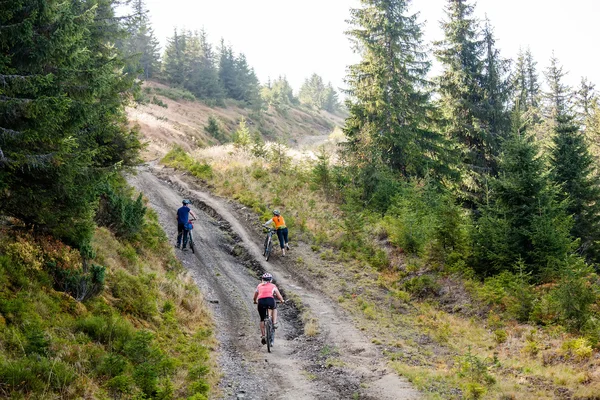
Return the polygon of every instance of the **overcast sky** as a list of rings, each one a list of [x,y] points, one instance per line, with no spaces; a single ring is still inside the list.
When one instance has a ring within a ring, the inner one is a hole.
[[[351,51],[348,39],[345,35],[350,8],[359,6],[359,0],[146,0],[156,35],[163,45],[175,28],[194,30],[204,27],[213,43],[217,44],[222,36],[231,45],[236,53],[243,52],[263,84],[269,78],[285,74],[296,91],[310,73],[316,72],[336,87],[342,87],[347,65],[357,62],[357,56]],[[520,47],[530,47],[541,71],[546,67],[553,50],[569,74],[568,83],[576,86],[583,75],[600,85],[600,55],[598,51],[600,0],[478,0],[475,14],[482,19],[487,14],[494,27],[499,46],[504,57],[515,58]],[[447,0],[414,0],[411,7],[413,12],[419,12],[421,21],[425,23],[425,38],[428,43],[443,38],[439,23],[444,16],[443,9]]]

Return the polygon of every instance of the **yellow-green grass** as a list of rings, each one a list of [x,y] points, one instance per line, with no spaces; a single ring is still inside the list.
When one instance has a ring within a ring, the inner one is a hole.
[[[206,399],[219,378],[212,357],[216,343],[213,333],[212,319],[194,282],[184,274],[159,226],[155,214],[150,211],[145,219],[142,234],[137,240],[127,241],[117,238],[105,228],[97,228],[92,243],[96,256],[90,263],[106,266],[104,289],[97,295],[80,303],[54,284],[49,268],[49,261],[65,270],[76,271],[82,269],[79,253],[52,238],[5,228],[0,233],[0,356],[0,377],[3,395],[16,398],[138,398],[156,396],[166,399],[183,398]]]

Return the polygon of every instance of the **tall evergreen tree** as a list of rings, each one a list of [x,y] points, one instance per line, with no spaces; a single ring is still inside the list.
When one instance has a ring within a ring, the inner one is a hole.
[[[525,58],[528,90],[527,91],[527,105],[528,109],[536,109],[540,106],[541,88],[539,83],[539,79],[537,71],[537,62],[534,61],[533,55],[530,49],[528,49],[525,54]]]
[[[527,98],[528,94],[527,71],[525,56],[525,53],[520,48],[517,58],[514,70],[512,76],[511,88],[513,92],[512,95],[512,109],[515,110],[517,109],[523,113],[527,111]]]
[[[330,81],[325,88],[324,99],[323,109],[329,112],[333,113],[337,111],[340,107],[339,99],[337,94]]]
[[[213,99],[220,102],[224,96],[223,89],[220,85],[218,71],[216,65],[216,61],[212,46],[209,42],[205,31],[201,30],[199,34],[199,39],[201,51],[201,58],[195,75],[193,79],[194,94],[199,98],[204,99]]]
[[[493,31],[490,21],[486,19],[483,32],[483,43],[485,47],[484,53],[482,77],[483,101],[482,118],[489,136],[492,138],[492,142],[494,155],[498,154],[499,139],[506,135],[510,130],[510,120],[508,112],[508,103],[510,95],[510,84],[508,76],[510,68],[510,61],[502,58],[499,51],[496,47]]]
[[[600,261],[600,247],[598,243],[600,239],[600,182],[594,171],[594,163],[584,136],[575,120],[574,114],[572,110],[572,100],[569,88],[563,83],[565,74],[557,59],[553,56],[546,74],[550,90],[545,96],[548,106],[548,113],[553,119],[553,146],[551,150],[552,178],[556,184],[561,186],[560,198],[568,202],[567,211],[573,217],[574,223],[571,232],[574,237],[581,239],[580,250],[589,260]]]
[[[171,84],[183,87],[186,81],[187,74],[186,55],[187,48],[186,44],[187,40],[185,33],[179,34],[176,28],[172,37],[167,40],[167,45],[165,49],[163,60],[163,69],[165,77]]]
[[[422,177],[430,173],[440,172],[445,163],[440,162],[442,137],[431,129],[430,117],[431,107],[426,78],[430,65],[422,46],[422,32],[416,15],[408,13],[409,0],[361,0],[361,8],[351,10],[351,29],[348,33],[356,51],[363,57],[361,62],[349,68],[348,82],[350,100],[348,104],[350,115],[346,122],[345,133],[348,139],[346,155],[352,164],[362,170],[364,187],[377,187],[376,177],[385,175],[377,172],[379,164],[404,177]],[[367,190],[365,197],[372,196]]]
[[[290,85],[285,76],[281,77],[272,82],[269,81],[262,89],[261,92],[263,99],[268,105],[272,105],[281,110],[285,110],[298,101],[293,94],[293,90]]]
[[[548,91],[542,94],[545,101],[544,112],[546,118],[556,120],[557,116],[570,114],[572,107],[571,99],[572,95],[571,89],[564,83],[564,77],[566,74],[563,69],[558,60],[553,54],[550,60],[550,64],[545,72],[546,82],[548,86]]]
[[[160,68],[160,62],[159,43],[154,34],[148,15],[148,11],[146,7],[145,0],[134,0],[132,5],[134,14],[127,22],[127,29],[129,34],[122,44],[123,49],[126,56],[135,62],[129,66],[135,71],[140,67],[142,70],[142,75],[143,79],[149,79],[156,76]]]
[[[325,94],[326,87],[321,77],[318,74],[314,73],[308,78],[307,78],[301,87],[299,93],[299,99],[301,103],[317,110],[323,109],[325,102]]]
[[[0,8],[0,49],[0,148],[0,213],[18,218],[39,231],[48,231],[83,250],[88,249],[93,227],[93,216],[99,188],[108,175],[136,161],[139,142],[135,134],[128,130],[124,110],[125,93],[132,86],[133,76],[122,74],[124,63],[116,48],[106,44],[113,43],[125,33],[117,22],[114,11],[117,1],[109,0],[61,1],[54,0],[18,0],[4,3]]]
[[[253,68],[250,67],[244,54],[240,54],[235,58],[234,65],[234,69],[236,77],[234,86],[232,92],[232,98],[242,101],[256,109],[261,109],[262,101],[260,94],[260,84]]]
[[[586,78],[582,77],[580,85],[578,89],[575,94],[578,119],[581,122],[586,126],[586,121],[590,118],[592,114],[592,110],[594,103],[598,99],[597,94],[595,89],[595,85]]]
[[[228,98],[236,98],[237,94],[237,78],[235,58],[231,47],[225,45],[224,39],[221,39],[221,42],[219,50],[219,79],[221,86],[224,90],[225,96]]]
[[[482,87],[484,68],[482,58],[485,50],[484,43],[480,38],[478,22],[473,16],[474,8],[467,0],[448,0],[446,8],[446,21],[441,22],[445,37],[443,41],[436,43],[435,55],[444,69],[437,81],[441,97],[440,102],[443,113],[446,134],[459,145],[464,174],[462,193],[463,201],[472,205],[481,197],[487,176],[493,172],[495,140],[487,126],[484,113],[484,103],[485,93]]]
[[[486,203],[481,206],[481,216],[477,222],[474,253],[478,271],[484,275],[491,275],[503,270],[514,269],[520,262],[539,279],[551,273],[550,269],[557,266],[574,248],[570,233],[572,221],[565,211],[565,205],[557,200],[558,186],[553,184],[546,169],[545,160],[540,155],[540,150],[532,135],[527,132],[528,122],[523,120],[520,112],[516,111],[513,116],[513,132],[502,145],[502,151],[499,161],[499,176],[491,179]]]

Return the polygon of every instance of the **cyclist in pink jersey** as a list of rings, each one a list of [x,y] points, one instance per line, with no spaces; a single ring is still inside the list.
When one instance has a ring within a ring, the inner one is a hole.
[[[262,282],[257,287],[255,291],[253,300],[254,304],[258,304],[257,308],[260,316],[261,341],[263,345],[266,344],[265,333],[265,325],[264,321],[267,317],[267,313],[269,309],[273,311],[271,313],[274,326],[276,328],[278,327],[277,320],[277,313],[275,297],[281,302],[285,302],[276,285],[271,282],[273,278],[271,274],[265,273],[262,277]]]

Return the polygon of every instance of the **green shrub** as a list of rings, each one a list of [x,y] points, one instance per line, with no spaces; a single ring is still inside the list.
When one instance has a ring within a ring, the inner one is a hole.
[[[208,125],[204,127],[205,132],[206,132],[210,135],[218,140],[222,143],[226,141],[224,130],[223,123],[214,116],[210,114],[208,121]]]
[[[59,360],[51,360],[46,357],[30,357],[13,360],[3,359],[0,363],[0,380],[3,384],[3,390],[9,392],[13,391],[25,393],[30,392],[35,392],[39,393],[48,389],[53,391],[60,390],[75,381],[77,375],[71,366]]]
[[[134,329],[132,325],[126,320],[120,317],[112,315],[91,315],[78,320],[75,324],[75,331],[84,333],[93,340],[103,344],[112,345],[113,348],[120,348],[133,337]]]
[[[116,303],[116,307],[123,312],[128,313],[146,319],[148,319],[157,314],[157,310],[156,299],[158,296],[152,276],[146,275],[134,276],[122,270],[118,270],[115,274],[110,284],[110,288],[113,296],[120,300]]]
[[[506,312],[508,316],[522,322],[528,322],[536,301],[535,291],[529,281],[529,275],[522,273],[515,274],[506,270],[497,275],[486,279],[483,286],[478,289],[477,297],[484,302]]]
[[[96,370],[100,374],[109,377],[116,377],[122,374],[127,370],[129,365],[128,360],[124,357],[118,354],[112,353],[108,353],[103,356],[100,361]]]
[[[159,99],[155,96],[153,96],[152,100],[152,104],[155,104],[159,106],[164,108],[168,108],[168,105],[161,100]]]
[[[179,146],[174,146],[165,156],[161,161],[163,164],[171,167],[184,169],[190,172],[194,176],[201,179],[210,179],[213,175],[212,167],[208,164],[199,162],[195,160]]]
[[[157,87],[153,90],[158,94],[168,98],[175,101],[182,100],[195,101],[196,97],[192,93],[185,89],[181,88],[167,88]]]
[[[487,392],[486,388],[496,382],[495,378],[489,373],[489,368],[486,361],[475,355],[469,350],[465,355],[457,359],[457,375],[465,380],[466,382],[463,386],[465,390],[466,398],[473,399],[479,399]]]
[[[105,267],[94,264],[89,268],[83,267],[75,269],[67,269],[59,268],[55,262],[49,262],[48,266],[54,278],[54,285],[57,290],[70,294],[74,298],[79,301],[84,301],[100,293],[104,289],[105,276],[106,272]]]
[[[121,396],[131,394],[133,393],[134,384],[133,380],[130,376],[126,375],[121,375],[114,377],[107,381],[106,385],[112,398],[121,398]]]
[[[598,277],[594,272],[592,267],[587,265],[582,259],[571,259],[562,270],[561,277],[556,288],[551,294],[559,307],[561,321],[568,327],[574,330],[581,330],[589,319],[592,313],[592,305],[596,303],[599,298],[599,294]]]
[[[415,277],[411,278],[404,282],[404,288],[410,293],[418,298],[424,298],[430,296],[434,296],[438,294],[441,287],[439,283],[435,279],[435,278],[429,275],[422,275]]]
[[[98,211],[96,215],[96,221],[99,226],[104,226],[111,230],[117,236],[130,239],[136,236],[142,230],[144,216],[147,209],[143,202],[141,192],[135,200],[131,198],[130,194],[124,189],[117,187],[113,184],[106,184],[102,191]]]

